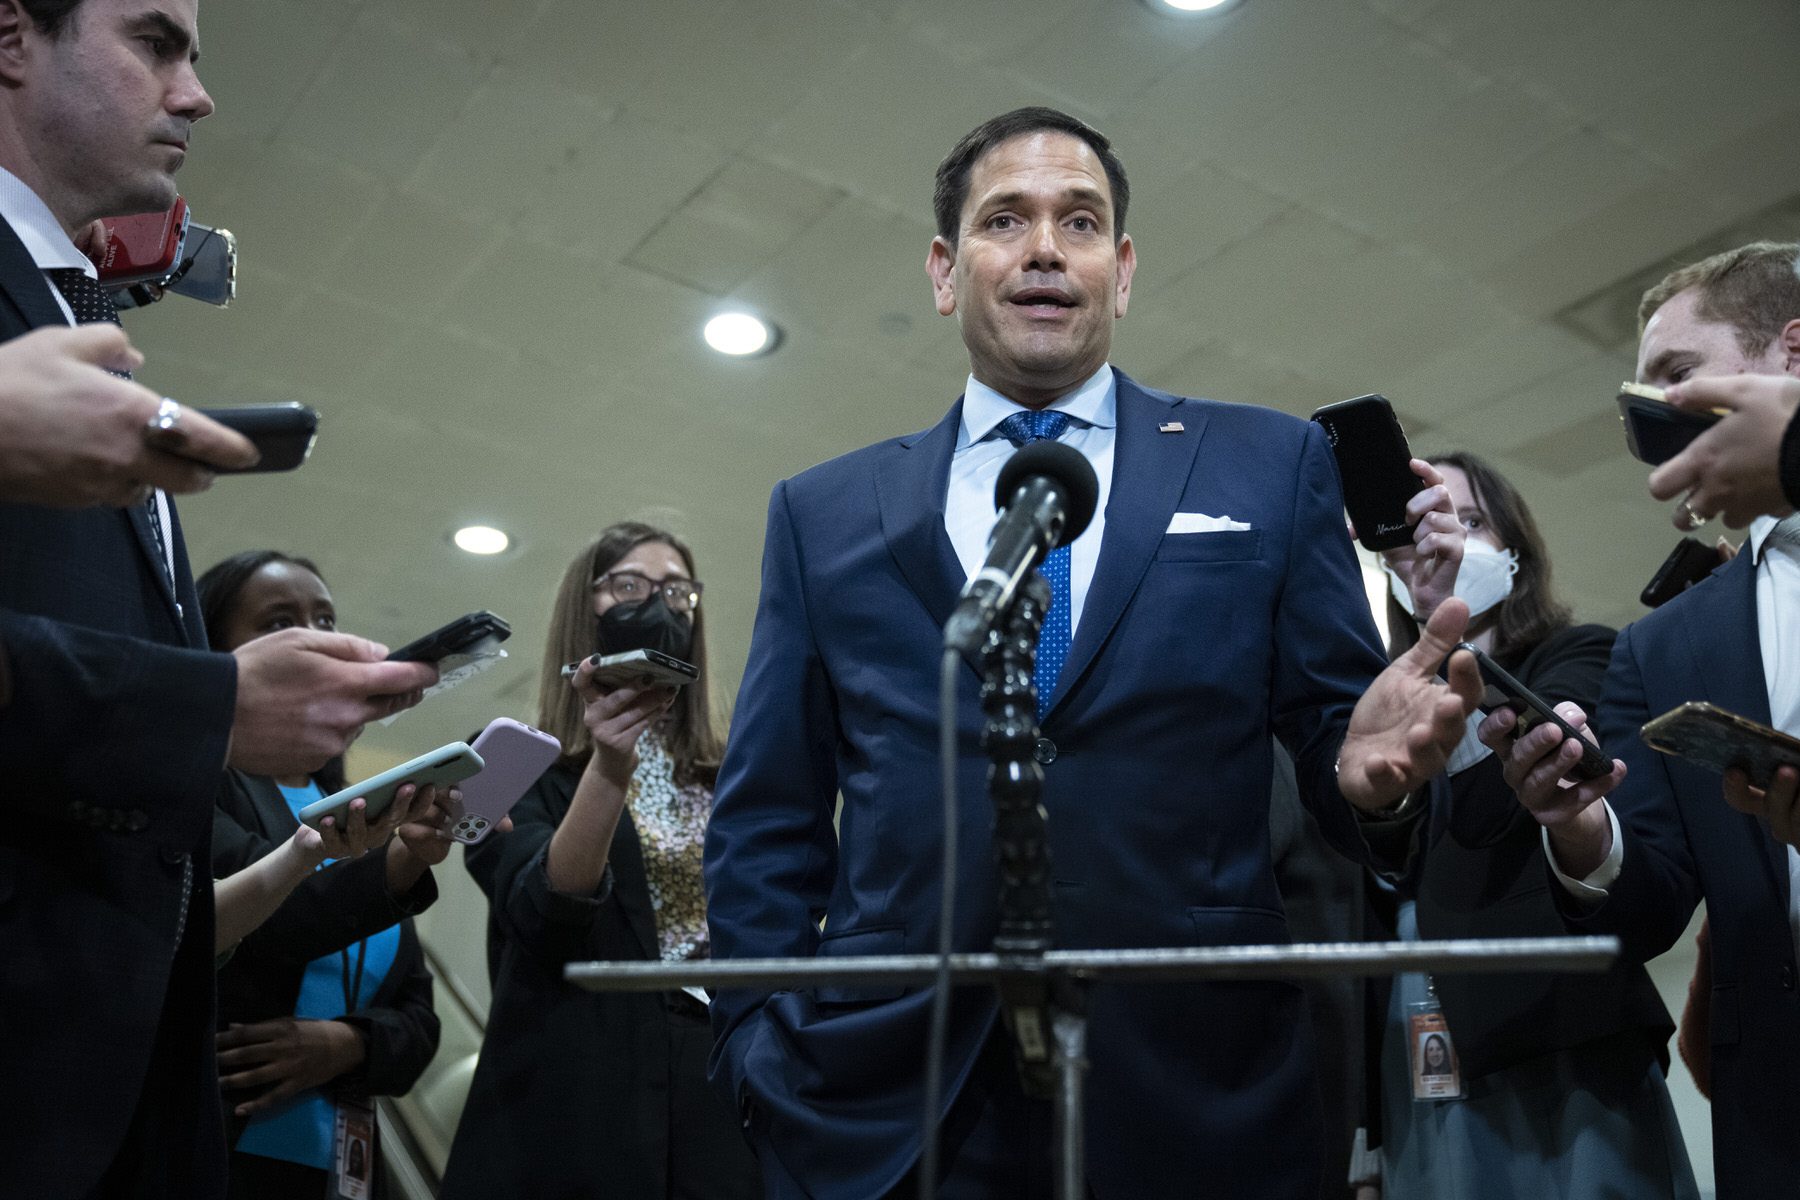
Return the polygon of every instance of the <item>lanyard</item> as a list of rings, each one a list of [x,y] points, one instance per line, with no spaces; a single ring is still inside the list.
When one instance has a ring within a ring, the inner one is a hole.
[[[348,947],[340,951],[341,971],[345,1014],[352,1012],[359,1007],[357,1001],[362,985],[367,948],[367,939],[358,942],[354,976],[352,974]]]

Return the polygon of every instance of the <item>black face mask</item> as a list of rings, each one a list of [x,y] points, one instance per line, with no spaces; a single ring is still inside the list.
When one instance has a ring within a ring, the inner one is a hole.
[[[597,639],[602,653],[613,654],[639,649],[654,650],[688,662],[692,647],[692,627],[690,619],[672,611],[658,593],[645,600],[633,605],[615,604],[597,617]]]

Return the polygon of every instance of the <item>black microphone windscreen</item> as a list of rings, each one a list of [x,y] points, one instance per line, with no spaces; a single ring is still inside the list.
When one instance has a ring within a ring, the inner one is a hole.
[[[1091,522],[1097,502],[1099,488],[1096,474],[1086,457],[1069,445],[1046,439],[1030,443],[1008,459],[1001,469],[996,488],[996,507],[1003,511],[1008,507],[1018,489],[1030,478],[1044,476],[1057,484],[1068,498],[1063,529],[1057,545],[1067,545],[1077,538]]]

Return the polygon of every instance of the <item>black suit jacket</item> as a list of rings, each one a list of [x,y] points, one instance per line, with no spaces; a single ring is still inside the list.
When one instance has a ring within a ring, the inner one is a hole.
[[[150,1121],[134,1137],[145,1154],[136,1175],[147,1192],[186,1197],[222,1192],[223,1143],[212,1049],[213,927],[208,851],[213,800],[226,753],[235,703],[235,664],[228,656],[208,653],[178,520],[174,529],[175,582],[171,588],[141,508],[68,511],[0,503],[0,643],[9,659],[14,695],[0,714],[0,768],[8,812],[0,827],[0,1022],[8,1050],[0,1059],[0,1094],[10,1098],[0,1128],[0,1196],[86,1196],[119,1154],[140,1104]],[[64,320],[47,283],[9,226],[0,221],[0,341]]]
[[[569,809],[580,772],[560,765],[551,768],[512,810],[513,831],[492,836],[466,853],[465,864],[491,900],[490,959],[496,969],[492,1008],[479,1061],[439,1193],[443,1200],[481,1200],[506,1194],[549,1200],[666,1195],[669,1023],[661,993],[589,993],[563,981],[563,965],[574,960],[656,960],[657,942],[639,838],[628,810],[623,813],[609,853],[609,882],[595,899],[552,892],[543,866],[550,838]]]
[[[409,917],[434,901],[438,892],[430,871],[405,896],[391,896],[385,884],[385,854],[378,850],[355,859],[336,862],[306,879],[264,924],[247,936],[218,974],[218,1024],[257,1022],[293,1014],[307,964],[399,923],[401,942],[395,961],[369,1005],[342,1018],[365,1034],[368,1054],[361,1070],[334,1085],[361,1095],[399,1095],[409,1091],[435,1054],[441,1026],[432,1006],[433,981]],[[215,816],[212,865],[214,875],[221,878],[261,858],[292,836],[298,824],[273,779],[230,771]],[[245,1097],[232,1095],[225,1098],[226,1110]]]

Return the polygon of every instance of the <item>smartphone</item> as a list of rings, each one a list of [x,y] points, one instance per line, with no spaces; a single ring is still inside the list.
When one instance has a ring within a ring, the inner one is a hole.
[[[1413,528],[1407,521],[1406,503],[1425,486],[1410,468],[1411,452],[1405,434],[1387,398],[1373,394],[1323,406],[1311,418],[1323,427],[1332,448],[1340,474],[1345,505],[1362,545],[1373,552],[1409,545],[1413,538]]]
[[[465,653],[490,636],[502,642],[511,635],[510,625],[493,613],[484,610],[467,614],[424,636],[390,653],[387,660],[436,663],[454,654]]]
[[[127,287],[133,284],[163,279],[179,265],[189,226],[187,203],[178,196],[173,205],[162,212],[103,218],[106,240],[104,248],[95,260],[99,282],[109,290]]]
[[[316,410],[296,402],[276,404],[196,409],[202,414],[240,433],[256,445],[262,456],[256,464],[239,472],[222,471],[218,473],[259,473],[295,470],[307,460],[315,441],[319,418]]]
[[[1618,403],[1629,452],[1640,461],[1649,465],[1659,465],[1680,453],[1701,433],[1719,420],[1719,414],[1677,409],[1666,401],[1662,389],[1628,382],[1620,385]]]
[[[1687,702],[1643,725],[1640,736],[1652,749],[1687,760],[1721,773],[1734,767],[1744,770],[1753,786],[1767,789],[1778,766],[1789,765],[1800,768],[1800,740],[1705,702]]]
[[[457,740],[305,806],[296,816],[301,823],[317,828],[326,816],[335,816],[340,829],[347,816],[349,803],[360,796],[366,800],[365,819],[373,821],[390,806],[398,789],[409,781],[420,786],[458,783],[483,770],[483,759],[465,743]]]
[[[1475,645],[1466,642],[1458,645],[1455,650],[1471,652],[1474,656],[1485,688],[1477,706],[1489,713],[1501,707],[1509,708],[1518,716],[1514,736],[1522,736],[1546,721],[1560,728],[1565,738],[1576,740],[1582,748],[1582,756],[1567,773],[1578,781],[1602,778],[1611,772],[1612,763],[1598,748],[1555,713],[1553,705],[1524,686]]]
[[[1692,537],[1684,537],[1658,568],[1639,596],[1641,603],[1650,608],[1658,607],[1708,575],[1722,563],[1717,548]]]
[[[470,747],[485,763],[480,771],[461,783],[462,805],[451,831],[452,838],[469,846],[480,843],[563,752],[560,742],[554,736],[504,716],[491,721]]]
[[[694,682],[699,674],[696,666],[656,650],[640,649],[607,656],[594,656],[595,667],[590,677],[603,687],[638,686],[649,684],[678,687]],[[564,678],[574,678],[582,663],[578,662],[563,666],[561,673]]]

